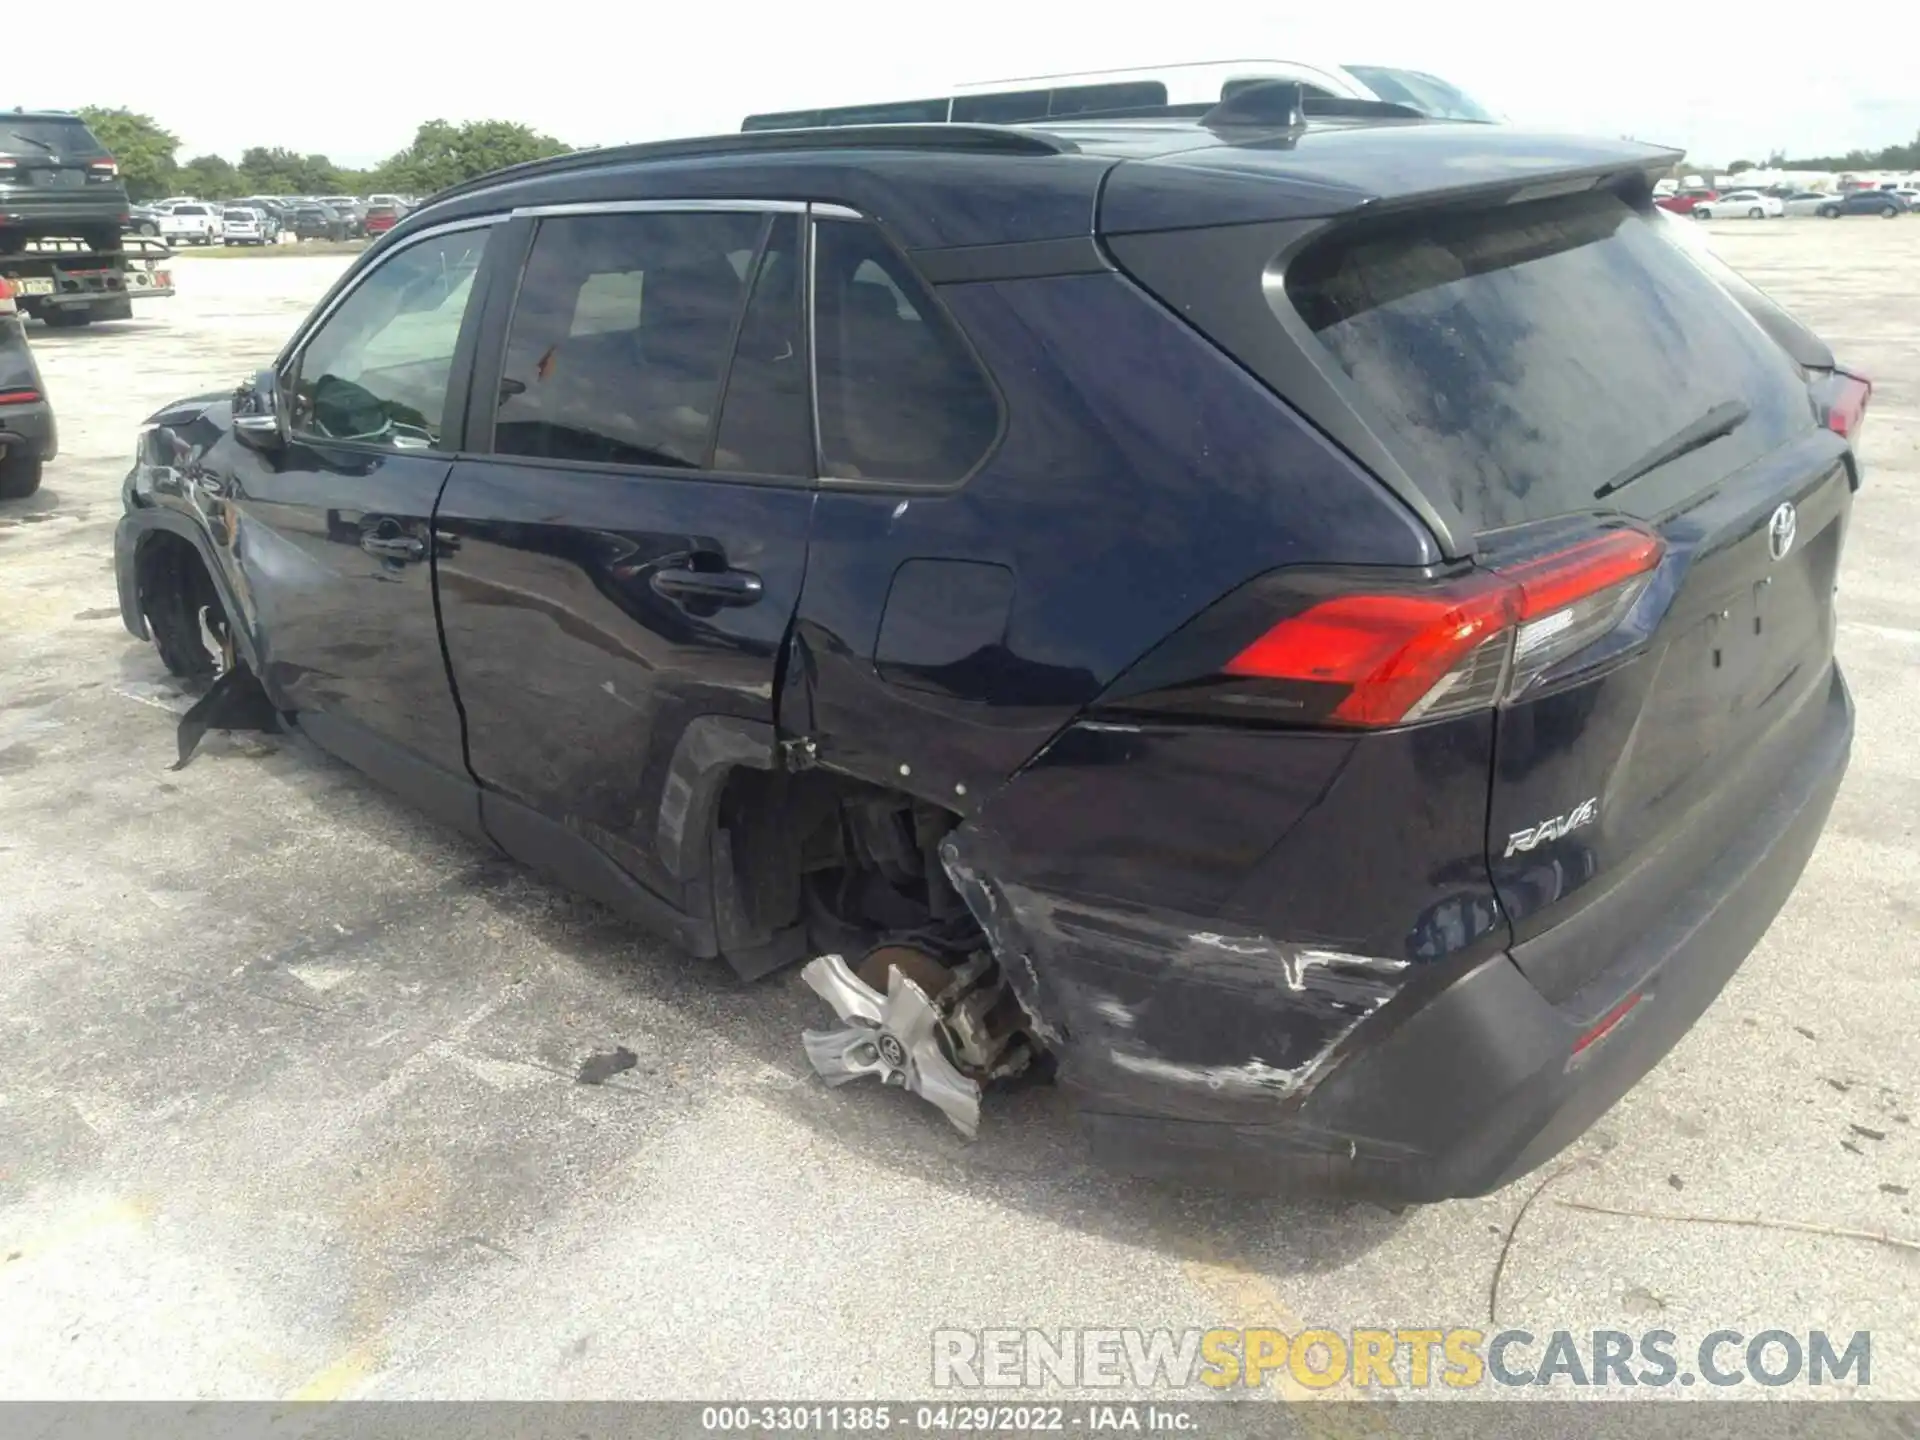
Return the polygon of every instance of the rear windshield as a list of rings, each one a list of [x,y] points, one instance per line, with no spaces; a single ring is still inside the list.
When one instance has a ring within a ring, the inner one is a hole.
[[[241,209],[230,209],[224,212],[224,220],[246,223],[253,223],[255,218],[251,210]]]
[[[1600,507],[1653,517],[1813,426],[1806,387],[1786,354],[1664,234],[1658,223],[1610,193],[1591,193],[1347,232],[1310,249],[1288,267],[1285,289],[1295,309],[1362,393],[1369,421],[1412,476],[1442,487],[1469,522],[1481,530]],[[1698,434],[1710,414],[1732,422],[1730,431],[1603,497],[1596,495],[1690,432]]]
[[[16,155],[55,154],[67,157],[105,155],[105,151],[81,120],[75,119],[32,118],[0,114],[0,151]]]

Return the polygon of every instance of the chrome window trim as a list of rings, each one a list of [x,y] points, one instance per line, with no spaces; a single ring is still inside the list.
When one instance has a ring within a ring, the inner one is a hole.
[[[804,214],[808,208],[808,202],[770,199],[643,199],[570,202],[521,206],[510,211],[513,218],[540,218],[558,216],[663,212],[743,212]]]

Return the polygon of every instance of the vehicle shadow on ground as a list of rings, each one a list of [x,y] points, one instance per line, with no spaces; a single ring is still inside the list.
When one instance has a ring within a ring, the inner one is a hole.
[[[977,1199],[983,1196],[1061,1226],[1231,1273],[1291,1274],[1337,1270],[1395,1236],[1405,1216],[1376,1205],[1300,1196],[1203,1191],[1116,1174],[1093,1160],[1065,1092],[1048,1082],[1008,1083],[987,1092],[980,1138],[968,1143],[933,1107],[912,1096],[865,1080],[831,1090],[814,1076],[801,1049],[801,1030],[834,1026],[834,1016],[800,979],[798,965],[752,983],[741,983],[724,963],[688,957],[593,902],[553,887],[504,857],[484,862],[471,890],[542,943],[635,998],[672,1011],[687,1028],[722,1031],[722,1040],[791,1082],[755,1088],[753,1096],[862,1162],[881,1164],[913,1179]]]

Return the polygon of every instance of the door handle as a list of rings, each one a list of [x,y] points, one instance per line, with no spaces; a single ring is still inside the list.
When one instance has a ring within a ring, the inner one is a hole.
[[[739,606],[756,603],[762,598],[763,586],[759,575],[739,570],[711,571],[680,567],[656,571],[649,582],[656,593],[676,602],[703,602],[714,605]]]
[[[405,535],[391,536],[375,534],[361,536],[360,545],[365,552],[381,558],[403,561],[416,561],[425,557],[428,545],[417,537]]]

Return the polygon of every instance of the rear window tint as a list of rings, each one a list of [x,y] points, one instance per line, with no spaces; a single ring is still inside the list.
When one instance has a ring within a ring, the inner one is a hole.
[[[0,112],[0,152],[18,155],[28,155],[53,153],[68,157],[105,155],[105,150],[82,121],[75,119],[58,119],[9,117]]]
[[[1482,530],[1599,507],[1655,516],[1778,446],[1814,423],[1805,387],[1785,353],[1649,219],[1612,194],[1588,194],[1486,211],[1440,215],[1330,238],[1289,265],[1285,291],[1301,317],[1363,394],[1367,418],[1413,477],[1442,488],[1473,526]],[[1718,407],[1744,408],[1747,417],[1731,432],[1602,499],[1594,493]]]

